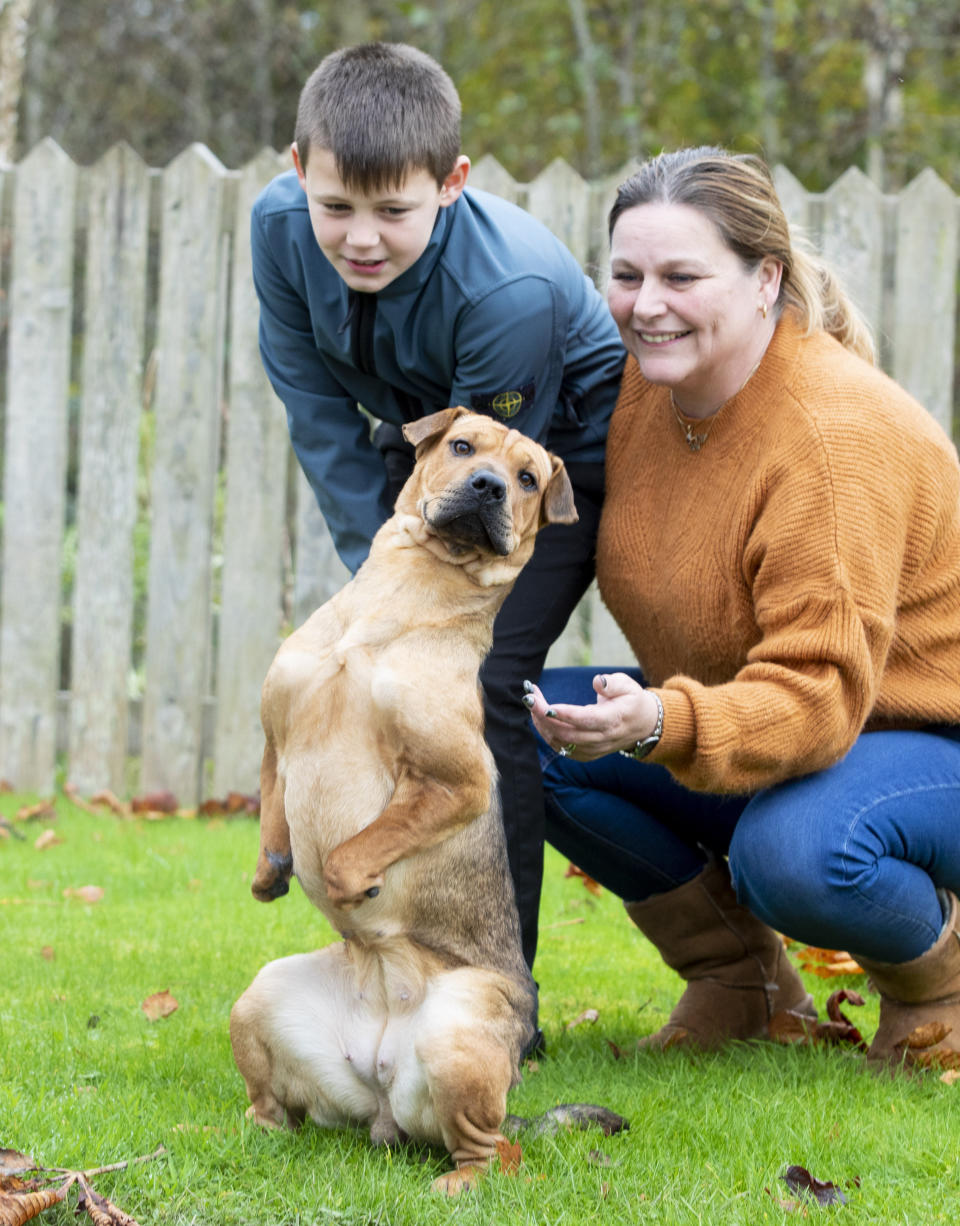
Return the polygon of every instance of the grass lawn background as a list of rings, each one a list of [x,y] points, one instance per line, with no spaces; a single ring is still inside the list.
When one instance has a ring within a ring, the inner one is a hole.
[[[835,1214],[839,1223],[932,1223],[960,1218],[960,1083],[869,1076],[854,1051],[747,1044],[716,1054],[637,1053],[634,1039],[659,1027],[679,993],[679,981],[632,926],[611,894],[593,897],[548,848],[537,974],[548,1053],[509,1096],[508,1111],[529,1118],[561,1102],[601,1103],[629,1119],[630,1131],[607,1139],[598,1130],[519,1138],[524,1159],[517,1175],[494,1174],[454,1203],[430,1194],[430,1181],[448,1166],[443,1153],[373,1149],[362,1132],[325,1132],[308,1123],[299,1133],[261,1131],[245,1121],[246,1095],[230,1053],[226,1019],[233,1002],[267,960],[329,943],[335,935],[294,885],[289,897],[264,906],[248,893],[257,847],[257,824],[249,818],[130,820],[89,814],[60,796],[55,819],[11,823],[26,838],[0,837],[0,1145],[27,1152],[47,1166],[91,1167],[167,1148],[161,1159],[96,1179],[95,1186],[141,1223],[402,1224],[464,1223],[755,1223],[796,1221],[800,1211],[779,1176],[792,1163],[844,1188],[847,1204],[806,1212]],[[151,1023],[139,1007],[146,997],[165,988],[180,1002],[173,1015]],[[821,1007],[839,985],[864,990],[863,980],[805,978]],[[877,998],[869,994],[865,1008],[846,1011],[869,1039],[876,1025]],[[71,1209],[60,1205],[36,1220],[58,1226],[75,1221]],[[89,884],[105,891],[96,904],[63,893]],[[0,813],[10,819],[30,797],[0,796]],[[60,840],[40,851],[34,842],[47,828]],[[598,1020],[566,1027],[588,1008],[598,1010]]]

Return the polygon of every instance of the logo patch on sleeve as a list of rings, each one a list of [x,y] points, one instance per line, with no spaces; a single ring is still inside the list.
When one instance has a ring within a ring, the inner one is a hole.
[[[535,397],[535,383],[531,382],[523,386],[496,393],[474,393],[471,398],[471,407],[474,411],[491,413],[504,420],[512,419],[523,410],[531,407]]]

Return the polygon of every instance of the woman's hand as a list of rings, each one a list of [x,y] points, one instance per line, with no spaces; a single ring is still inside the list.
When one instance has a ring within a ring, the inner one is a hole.
[[[551,705],[537,686],[525,681],[523,703],[530,710],[534,724],[545,741],[558,751],[583,761],[589,761],[622,749],[631,749],[637,741],[651,735],[656,727],[659,711],[655,697],[625,673],[597,674],[593,679],[593,687],[597,695],[596,704],[591,706],[560,704]]]

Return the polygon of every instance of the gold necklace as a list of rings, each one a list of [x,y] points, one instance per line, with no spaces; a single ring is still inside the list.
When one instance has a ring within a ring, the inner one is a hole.
[[[716,414],[711,415],[708,421],[707,429],[699,433],[695,433],[691,424],[684,421],[677,406],[671,389],[669,393],[670,403],[678,423],[683,433],[687,445],[691,452],[699,452],[706,441],[711,427]]]
[[[720,412],[725,408],[727,404],[739,394],[759,368],[761,357],[748,374],[743,382],[734,394],[721,404],[708,418],[700,419],[706,422],[706,429],[698,433],[694,432],[693,426],[689,422],[684,420],[676,403],[672,388],[669,392],[670,403],[687,445],[691,452],[699,452],[707,440],[712,426]]]

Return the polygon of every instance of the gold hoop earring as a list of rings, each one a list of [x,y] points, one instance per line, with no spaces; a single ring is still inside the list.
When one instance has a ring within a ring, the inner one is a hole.
[[[765,301],[761,301],[758,309],[759,309],[761,313],[764,320],[767,318],[768,310],[767,305]]]

